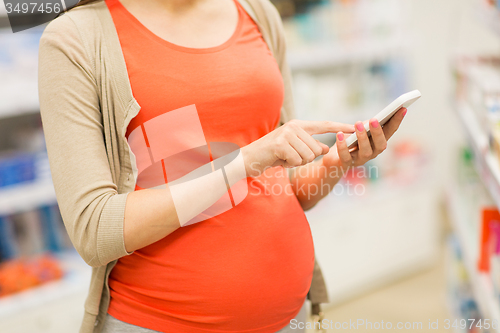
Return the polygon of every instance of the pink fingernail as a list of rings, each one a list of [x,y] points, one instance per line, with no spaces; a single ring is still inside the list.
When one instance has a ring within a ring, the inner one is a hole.
[[[344,139],[344,134],[342,132],[338,132],[337,135],[337,140],[339,141],[343,141]]]
[[[406,108],[403,112],[403,117],[407,114],[407,110]]]
[[[373,128],[377,128],[379,127],[379,123],[378,120],[374,119],[370,122],[370,123]]]
[[[364,126],[363,126],[362,122],[357,122],[356,125],[356,129],[361,132],[364,130]]]

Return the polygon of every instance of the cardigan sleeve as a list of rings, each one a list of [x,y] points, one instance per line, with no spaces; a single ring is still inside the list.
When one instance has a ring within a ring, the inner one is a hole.
[[[288,64],[286,53],[286,41],[281,19],[278,14],[277,22],[279,30],[279,36],[278,40],[277,45],[278,64],[281,72],[284,84],[284,100],[282,108],[281,120],[283,124],[284,123],[290,120],[295,118],[295,110],[293,97],[292,84],[292,76],[290,68]]]
[[[268,0],[256,0],[262,7],[267,18],[267,28],[273,48],[273,53],[280,69],[284,84],[284,100],[281,112],[281,122],[282,124],[290,120],[295,118],[295,112],[292,87],[292,74],[287,59],[287,53],[286,38],[284,29],[280,14],[274,5]]]
[[[127,194],[118,194],[105,147],[104,132],[98,88],[89,59],[76,26],[68,15],[62,15],[48,24],[41,38],[39,49],[39,76],[38,80],[40,108],[50,167],[57,199],[66,229],[74,246],[84,260],[92,267],[102,266],[129,253],[125,249],[123,233],[124,214]]]

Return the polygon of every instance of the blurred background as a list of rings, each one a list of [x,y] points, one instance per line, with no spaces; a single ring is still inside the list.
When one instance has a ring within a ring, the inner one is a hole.
[[[317,256],[327,283],[331,303],[324,306],[325,317],[335,324],[352,321],[423,323],[406,330],[441,332],[500,332],[500,326],[500,131],[500,0],[273,0],[283,18],[288,44],[288,57],[294,78],[294,93],[298,118],[350,122],[368,119],[399,95],[418,88],[424,96],[410,108],[401,128],[391,140],[387,151],[369,165],[351,171],[327,198],[307,213],[313,234]],[[12,34],[4,5],[0,3],[0,332],[77,332],[83,313],[83,305],[90,279],[90,270],[74,251],[63,226],[52,186],[38,107],[37,84],[37,48],[43,26]],[[360,329],[365,332],[380,331],[376,324]],[[335,138],[327,135],[320,140],[333,145]],[[429,323],[438,321],[437,329],[429,329]]]

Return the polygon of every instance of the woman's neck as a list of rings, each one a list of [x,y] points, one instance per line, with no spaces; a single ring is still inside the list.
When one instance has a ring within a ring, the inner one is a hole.
[[[210,0],[123,0],[122,3],[129,3],[135,2],[135,6],[139,5],[143,7],[149,8],[151,10],[157,10],[166,11],[173,14],[181,14],[190,11],[194,9],[212,5]]]
[[[202,48],[217,46],[228,40],[236,28],[238,21],[238,10],[233,0],[120,0],[123,6],[130,12],[145,26],[151,31],[163,39],[175,44],[187,47]]]

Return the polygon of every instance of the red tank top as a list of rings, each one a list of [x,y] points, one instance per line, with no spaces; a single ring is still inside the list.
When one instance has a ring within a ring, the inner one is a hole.
[[[109,277],[110,297],[109,314],[120,320],[157,331],[181,333],[204,332],[275,332],[287,325],[300,310],[310,286],[314,264],[314,252],[311,231],[302,208],[291,190],[286,170],[278,166],[255,178],[248,178],[248,194],[240,204],[221,214],[201,222],[180,228],[163,239],[118,260]],[[272,131],[279,122],[284,90],[279,68],[256,25],[236,0],[239,15],[237,27],[231,38],[219,46],[201,49],[186,48],[165,41],[146,28],[117,0],[106,0],[117,30],[127,67],[133,93],[141,108],[140,113],[130,122],[126,135],[146,122],[164,113],[192,105],[196,107],[206,142],[231,142],[243,147]]]

